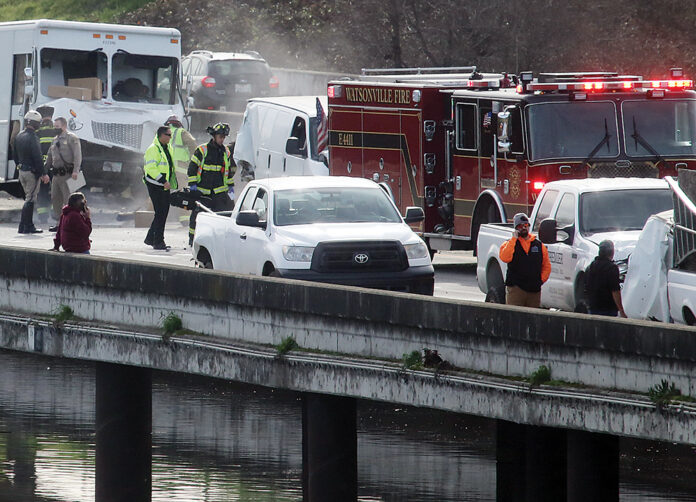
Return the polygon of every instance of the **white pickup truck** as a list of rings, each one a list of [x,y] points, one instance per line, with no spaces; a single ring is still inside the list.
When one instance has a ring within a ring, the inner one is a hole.
[[[408,207],[404,218],[400,215],[393,201],[379,185],[370,180],[350,177],[298,176],[292,177],[258,179],[250,182],[241,193],[234,211],[225,213],[214,213],[208,210],[198,213],[192,251],[198,266],[240,273],[333,283],[432,295],[434,286],[434,272],[427,247],[423,241],[407,224],[424,220],[423,210],[418,207]]]
[[[681,189],[674,179],[666,178],[674,194],[675,209],[651,216],[640,235],[633,253],[630,258],[622,295],[624,308],[629,318],[646,319],[690,325],[696,325],[696,206]]]
[[[547,245],[552,269],[549,279],[542,287],[541,307],[584,312],[584,271],[597,255],[599,242],[606,239],[613,240],[615,247],[615,260],[625,273],[626,262],[646,221],[650,215],[672,208],[671,193],[665,180],[636,178],[596,178],[552,182],[545,185],[536,202],[530,218],[531,231]],[[477,278],[479,287],[486,295],[486,301],[503,303],[505,298],[504,280],[508,265],[499,259],[499,249],[502,243],[512,237],[512,223],[482,224],[478,237]]]

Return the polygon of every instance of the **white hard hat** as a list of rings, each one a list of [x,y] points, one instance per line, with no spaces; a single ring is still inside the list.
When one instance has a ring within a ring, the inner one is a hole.
[[[34,110],[29,110],[24,116],[24,120],[26,121],[30,121],[41,122],[42,118],[40,113]]]

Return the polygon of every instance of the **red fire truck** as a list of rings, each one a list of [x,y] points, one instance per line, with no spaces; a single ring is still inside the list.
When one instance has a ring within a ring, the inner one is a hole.
[[[398,207],[422,206],[427,217],[419,229],[432,250],[474,249],[479,226],[484,223],[510,221],[516,212],[529,213],[545,182],[561,179],[591,177],[649,177],[676,176],[678,168],[696,168],[696,93],[691,80],[685,79],[680,69],[672,69],[669,78],[648,81],[639,76],[624,76],[613,72],[522,74],[510,78],[505,74],[481,74],[474,67],[456,69],[459,73],[425,72],[420,69],[395,71],[364,70],[361,79],[329,82],[330,174],[371,178],[390,188]]]

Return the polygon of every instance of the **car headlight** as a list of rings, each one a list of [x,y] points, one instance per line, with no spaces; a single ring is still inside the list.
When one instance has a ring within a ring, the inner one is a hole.
[[[311,262],[313,254],[314,247],[297,246],[283,246],[282,250],[284,258],[288,261]]]
[[[420,243],[404,245],[408,259],[420,259],[429,256],[428,249],[424,242],[420,242]]]

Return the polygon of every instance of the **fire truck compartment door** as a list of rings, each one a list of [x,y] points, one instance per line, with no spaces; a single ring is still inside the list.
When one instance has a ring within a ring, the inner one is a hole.
[[[403,164],[402,147],[401,121],[400,111],[367,111],[363,111],[363,173],[364,177],[388,184],[392,191],[396,205],[401,208],[401,176]]]

